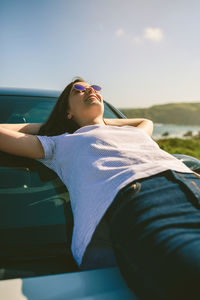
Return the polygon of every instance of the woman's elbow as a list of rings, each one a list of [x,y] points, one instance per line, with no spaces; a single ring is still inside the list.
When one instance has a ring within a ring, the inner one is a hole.
[[[152,120],[148,119],[143,119],[143,120],[139,126],[137,127],[139,127],[144,131],[150,136],[152,136],[153,132],[154,125]]]
[[[151,137],[152,136],[154,127],[154,124],[152,120],[148,119],[147,118],[148,126],[148,133]]]

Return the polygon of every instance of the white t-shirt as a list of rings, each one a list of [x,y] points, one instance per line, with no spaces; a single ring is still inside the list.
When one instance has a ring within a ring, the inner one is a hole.
[[[46,136],[38,136],[43,146],[45,154],[45,158],[40,160],[44,164],[55,171],[66,186],[69,192],[74,219],[74,224],[72,240],[72,252],[77,263],[80,265],[82,260],[83,255],[91,239],[95,229],[118,192],[123,187],[134,180],[154,175],[166,170],[170,169],[181,172],[193,173],[193,172],[180,161],[160,148],[144,131],[139,128],[128,126],[121,127],[98,124],[99,125],[91,125],[82,127],[72,134],[67,133],[57,136],[48,137]]]

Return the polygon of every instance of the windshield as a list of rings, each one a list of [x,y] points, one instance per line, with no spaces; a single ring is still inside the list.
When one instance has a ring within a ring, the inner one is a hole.
[[[46,121],[56,102],[57,98],[44,97],[10,96],[4,95],[6,96],[0,96],[0,123],[42,123]],[[117,118],[119,117],[105,102],[105,106],[104,117],[107,118]]]

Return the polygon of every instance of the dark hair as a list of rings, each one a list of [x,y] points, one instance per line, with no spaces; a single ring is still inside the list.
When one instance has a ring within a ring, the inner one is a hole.
[[[75,77],[77,78],[65,87],[65,88],[59,97],[49,117],[46,122],[42,125],[38,133],[40,135],[52,136],[59,135],[66,132],[71,133],[72,133],[81,127],[72,119],[68,119],[67,116],[67,110],[69,107],[69,95],[72,87],[74,83],[79,82],[85,82],[82,78],[78,77]]]

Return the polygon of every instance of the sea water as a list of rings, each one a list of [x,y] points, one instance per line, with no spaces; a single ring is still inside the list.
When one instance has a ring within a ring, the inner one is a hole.
[[[154,139],[167,138],[172,138],[176,137],[181,138],[185,138],[184,135],[185,134],[190,131],[192,132],[192,136],[193,136],[197,135],[200,131],[200,126],[181,125],[165,124],[159,124],[155,123],[154,126],[153,137]],[[162,135],[166,133],[168,133],[168,135]]]

